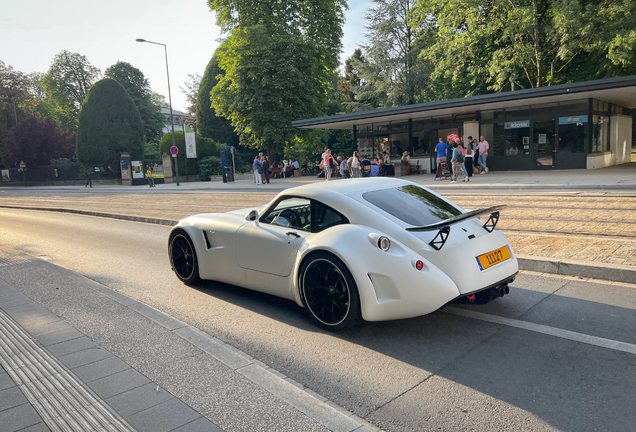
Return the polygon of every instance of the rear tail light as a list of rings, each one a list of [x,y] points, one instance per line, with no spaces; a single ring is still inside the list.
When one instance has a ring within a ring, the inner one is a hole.
[[[476,298],[475,294],[472,294],[467,297],[469,302],[473,303],[476,299]]]

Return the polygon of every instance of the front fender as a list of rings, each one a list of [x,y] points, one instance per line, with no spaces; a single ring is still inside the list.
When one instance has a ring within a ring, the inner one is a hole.
[[[378,321],[413,317],[430,313],[438,309],[460,294],[456,285],[445,273],[414,251],[387,235],[392,245],[386,253],[377,247],[377,239],[385,234],[370,227],[348,224],[333,227],[308,237],[299,251],[299,258],[294,273],[293,296],[298,304],[303,306],[299,288],[300,269],[304,260],[312,253],[318,251],[326,251],[335,255],[345,264],[355,280],[358,289],[363,318],[368,321]],[[424,267],[420,272],[414,267],[417,260],[423,261]]]

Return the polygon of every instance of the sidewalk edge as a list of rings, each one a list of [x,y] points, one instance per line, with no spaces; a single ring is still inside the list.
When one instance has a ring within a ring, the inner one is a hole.
[[[592,264],[582,261],[548,259],[522,255],[518,255],[519,269],[543,273],[548,273],[569,276],[574,276],[628,283],[636,283],[636,268],[632,268],[622,265],[613,265],[602,263],[596,263]]]

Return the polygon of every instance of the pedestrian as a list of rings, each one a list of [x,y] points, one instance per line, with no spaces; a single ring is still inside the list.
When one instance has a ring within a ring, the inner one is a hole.
[[[352,177],[353,178],[358,178],[361,176],[360,169],[360,164],[359,153],[355,150],[352,155],[351,161]]]
[[[262,172],[262,165],[261,163],[258,155],[256,155],[254,160],[253,163],[253,168],[254,172],[255,182],[258,185],[262,185],[262,176],[261,178]]]
[[[269,174],[270,166],[269,161],[267,156],[262,156],[261,161],[261,162],[266,183],[268,184],[270,183],[269,178]]]
[[[473,174],[473,165],[474,161],[473,160],[474,152],[473,147],[469,141],[466,150],[464,165],[464,172],[467,176],[465,181],[469,181]],[[471,137],[469,137],[470,141]]]
[[[439,178],[444,177],[444,173],[440,172],[440,168],[439,166],[440,162],[447,162],[447,166],[450,159],[447,157],[448,151],[448,145],[443,138],[439,138],[439,141],[435,148],[437,155],[438,168],[436,172],[434,180],[436,180]]]
[[[149,187],[154,187],[154,183],[152,171],[150,167],[148,167],[146,174],[147,175],[148,183]]]
[[[325,175],[326,181],[330,181],[332,173],[335,167],[336,167],[336,163],[331,153],[331,150],[327,148],[324,154],[323,161],[325,171]]]
[[[90,186],[91,189],[92,187],[92,176],[90,170],[86,172],[87,181],[85,187]]]
[[[452,155],[451,160],[453,167],[453,172],[451,175],[451,183],[455,183],[457,181],[458,173],[461,172],[464,174],[464,183],[468,177],[462,170],[461,167],[465,160],[461,150],[458,143],[454,141],[453,146],[453,151]]]
[[[464,158],[465,160],[466,154],[466,149],[461,142],[462,141],[458,138],[454,141],[456,142],[458,147],[461,151]],[[464,161],[463,161],[460,166],[461,169],[464,175],[464,181],[468,181],[466,180],[468,177],[468,173],[465,167]]]
[[[476,142],[471,135],[467,138],[469,139],[469,143],[472,147],[473,153],[473,166],[474,172],[478,173],[481,168],[479,165],[479,151],[477,142]]]
[[[486,163],[488,154],[489,146],[488,140],[486,141],[484,136],[480,136],[480,140],[478,145],[479,155],[479,160],[478,162],[482,169],[481,170],[480,174],[488,173],[489,170]]]

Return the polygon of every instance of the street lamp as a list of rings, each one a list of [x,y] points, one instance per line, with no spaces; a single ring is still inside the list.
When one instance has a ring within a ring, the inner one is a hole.
[[[164,47],[166,64],[167,77],[168,87],[169,103],[170,117],[172,131],[172,138],[173,146],[177,147],[176,146],[175,134],[174,129],[174,122],[172,106],[171,99],[170,85],[169,76],[168,61],[167,52],[167,48],[166,44],[150,41],[138,37],[135,41],[143,43],[149,43],[158,45],[162,45]],[[176,176],[177,186],[180,186],[178,167],[178,161],[176,161]]]

